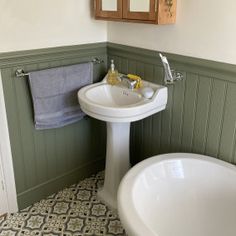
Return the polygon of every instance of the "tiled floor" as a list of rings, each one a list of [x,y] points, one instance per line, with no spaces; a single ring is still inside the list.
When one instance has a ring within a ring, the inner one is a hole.
[[[103,204],[97,199],[96,195],[98,187],[102,186],[103,182],[103,172],[84,180],[75,185],[49,197],[17,213],[9,215],[7,217],[0,219],[0,236],[19,236],[23,235],[32,236],[77,236],[87,235],[94,236],[124,236],[125,234],[124,230],[121,225],[116,212],[112,212],[107,206]]]

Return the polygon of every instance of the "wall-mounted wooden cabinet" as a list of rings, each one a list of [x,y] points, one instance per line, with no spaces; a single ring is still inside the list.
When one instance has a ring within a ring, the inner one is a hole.
[[[95,6],[95,19],[112,20],[119,21],[140,22],[158,24],[168,24],[175,23],[176,15],[176,0],[94,0]]]

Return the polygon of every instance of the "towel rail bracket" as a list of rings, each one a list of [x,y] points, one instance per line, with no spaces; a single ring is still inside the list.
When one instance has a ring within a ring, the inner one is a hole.
[[[16,77],[21,78],[29,75],[29,73],[23,72],[25,71],[21,68],[17,69],[16,69],[15,73]]]
[[[16,68],[15,75],[17,78],[22,78],[28,76],[29,76],[29,72],[25,72],[22,68],[18,68],[17,70]],[[100,59],[96,57],[94,58],[90,61],[94,64],[99,64],[104,63],[104,60]]]

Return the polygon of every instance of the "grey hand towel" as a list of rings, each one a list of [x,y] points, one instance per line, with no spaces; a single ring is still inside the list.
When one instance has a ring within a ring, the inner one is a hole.
[[[35,129],[48,129],[62,127],[68,124],[70,124],[82,119],[85,114],[81,110],[78,102],[77,95],[77,91],[84,86],[92,83],[93,79],[93,63],[84,63],[75,65],[55,68],[32,72],[29,75],[29,80],[33,102],[34,111]]]

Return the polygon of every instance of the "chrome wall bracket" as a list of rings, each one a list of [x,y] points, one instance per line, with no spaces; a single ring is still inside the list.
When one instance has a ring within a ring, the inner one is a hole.
[[[175,82],[183,80],[184,77],[182,72],[172,69],[171,69],[168,61],[167,58],[160,53],[159,54],[159,55],[161,59],[162,63],[164,67],[164,74],[165,72],[164,79],[164,83],[165,85],[170,84],[174,84]]]
[[[167,85],[168,84],[174,84],[176,82],[183,80],[184,77],[182,72],[174,70],[175,69],[171,69],[172,79],[169,80],[165,75],[164,79],[164,83]]]
[[[21,78],[29,75],[29,73],[25,73],[23,69],[21,68],[17,68],[19,69],[16,69],[15,73],[16,77]]]
[[[95,64],[100,64],[105,62],[103,60],[96,57],[92,59],[91,62]]]

